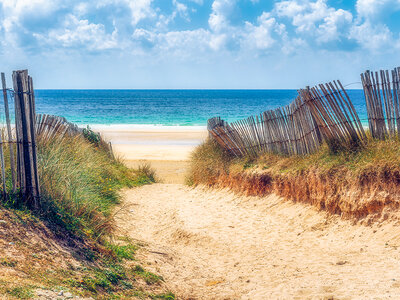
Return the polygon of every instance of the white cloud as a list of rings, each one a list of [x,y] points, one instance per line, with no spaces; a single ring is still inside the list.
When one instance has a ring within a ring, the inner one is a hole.
[[[163,57],[173,55],[181,59],[194,59],[193,55],[201,53],[206,51],[213,47],[212,42],[213,36],[209,31],[202,29],[182,31],[172,31],[164,33],[155,33],[151,31],[143,29],[136,29],[132,36],[135,41],[145,43],[150,49],[151,53],[159,53],[158,57],[159,59]]]
[[[349,37],[354,40],[363,48],[376,53],[378,51],[389,51],[397,49],[398,50],[400,45],[400,41],[399,37],[396,38],[387,25],[383,22],[393,13],[400,10],[400,0],[357,0],[356,6],[357,18],[349,33]]]
[[[230,24],[229,17],[229,16],[233,9],[237,1],[233,0],[215,0],[212,4],[212,11],[209,17],[209,18],[208,22],[211,29],[216,32],[219,32],[228,28]]]
[[[1,0],[0,3],[2,5],[3,9],[12,12],[16,15],[24,14],[28,14],[34,12],[41,13],[41,12],[45,13],[50,11],[57,7],[59,1],[43,0]]]
[[[370,18],[374,18],[379,16],[384,12],[390,11],[392,12],[400,9],[400,0],[357,0],[356,7],[357,13],[359,17]]]
[[[20,18],[26,15],[41,16],[45,16],[50,13],[57,9],[57,1],[45,0],[0,0],[1,7],[3,11],[4,18],[1,23],[3,28],[7,31],[13,31],[14,26],[20,26]]]
[[[153,19],[158,15],[153,8],[152,5],[153,0],[97,0],[99,1],[91,0],[88,1],[92,4],[96,3],[96,7],[104,7],[113,4],[129,10],[131,17],[131,23],[134,27],[141,21],[147,19]]]
[[[376,17],[387,12],[389,8],[393,10],[400,9],[400,0],[358,0],[355,6],[358,14],[354,17],[349,10],[332,7],[328,0],[290,0],[276,1],[271,11],[260,11],[257,20],[239,19],[240,15],[238,8],[239,1],[258,2],[257,0],[214,0],[210,3],[202,0],[168,0],[168,11],[157,6],[157,0],[71,0],[67,2],[59,0],[0,0],[0,42],[12,49],[33,49],[39,53],[60,49],[66,53],[72,49],[82,52],[99,51],[115,49],[129,53],[140,53],[147,56],[164,57],[170,55],[189,59],[195,54],[205,56],[223,53],[238,57],[254,56],[267,54],[294,55],[306,51],[331,51],[342,50],[350,52],[357,48],[373,51],[396,48],[399,43],[398,36],[384,23],[385,19]],[[202,13],[203,23],[208,20],[208,25],[196,27],[190,22],[194,13]],[[210,5],[211,12],[207,16],[206,9],[196,9],[197,5]],[[175,25],[183,23],[177,21],[179,17],[187,21],[180,31]],[[342,45],[349,47],[343,50]]]
[[[188,12],[188,8],[185,4],[181,3],[176,0],[173,0],[173,3],[176,9],[176,11],[179,15],[180,16],[188,21],[190,20],[189,17]]]
[[[341,36],[347,32],[350,27],[352,23],[353,18],[351,13],[344,10],[341,9],[337,10],[331,10],[328,15],[324,18],[322,23],[318,27],[317,32],[319,36],[318,39],[319,42],[328,42],[336,40],[339,40]]]
[[[135,25],[141,20],[149,17],[153,17],[155,14],[152,8],[151,7],[152,0],[139,0],[131,1],[133,0],[128,0],[127,2],[129,7],[130,7],[132,15],[132,24]]]
[[[348,11],[341,9],[336,10],[335,8],[329,7],[326,0],[306,1],[296,0],[298,1],[282,1],[275,4],[275,11],[278,17],[285,18],[289,18],[297,33],[312,36],[315,38],[318,43],[323,43],[338,40],[347,32],[351,25],[353,18],[352,14]]]
[[[282,24],[278,24],[275,18],[271,17],[269,13],[264,12],[258,19],[258,27],[246,21],[246,33],[244,39],[242,43],[245,47],[254,48],[260,50],[264,50],[272,47],[276,42],[276,41],[273,37],[274,32],[280,35],[285,34],[285,26]]]
[[[105,31],[104,25],[91,23],[87,20],[81,20],[70,14],[66,19],[62,29],[51,30],[47,36],[36,34],[35,36],[41,40],[54,47],[81,48],[79,49],[85,48],[91,51],[97,51],[113,49],[118,47],[117,37],[118,33],[115,29],[111,34],[107,34]]]
[[[355,40],[364,48],[374,51],[387,46],[390,48],[394,48],[396,41],[393,40],[393,37],[391,32],[387,26],[382,24],[372,25],[368,20],[362,24],[353,26],[350,33],[350,37]]]

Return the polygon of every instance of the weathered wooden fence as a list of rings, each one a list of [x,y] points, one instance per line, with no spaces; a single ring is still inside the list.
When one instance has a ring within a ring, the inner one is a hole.
[[[20,71],[14,71],[12,75],[13,86],[13,90],[7,88],[4,73],[1,73],[4,103],[4,108],[6,123],[6,131],[2,130],[0,137],[0,154],[2,185],[2,191],[5,199],[11,194],[19,194],[29,204],[34,207],[39,206],[40,196],[40,186],[37,168],[37,160],[36,127],[35,99],[32,79],[28,74],[27,70]],[[11,175],[11,186],[7,190],[6,173],[7,168],[4,152],[4,148],[8,148],[9,154],[8,162]],[[11,127],[9,102],[9,96],[14,101],[15,125]]]
[[[229,124],[218,117],[208,120],[208,130],[211,136],[225,149],[237,157],[246,156],[254,157],[262,153],[269,152],[291,155],[301,155],[313,153],[318,149],[323,141],[338,143],[353,143],[360,144],[366,135],[353,105],[346,91],[339,80],[311,88],[300,89],[296,98],[291,104],[284,107],[266,111],[258,116],[252,116],[244,120],[240,120]]]
[[[43,114],[38,114],[36,117],[36,132],[39,138],[43,140],[48,140],[64,138],[66,136],[74,137],[88,134],[90,129],[85,129],[78,127],[75,123],[68,122],[66,118],[58,116]],[[100,133],[92,132],[91,134],[96,135],[97,142],[96,144],[108,152],[111,158],[115,159],[111,143],[104,140]]]
[[[73,136],[78,135],[83,133],[83,129],[78,127],[77,125],[69,122],[63,117],[51,115],[43,114],[36,114],[36,129],[37,135],[41,138],[46,140],[50,140],[56,138],[61,138],[67,135]]]
[[[380,72],[375,72],[367,71],[361,75],[361,78],[365,96],[367,108],[369,129],[373,138],[384,139],[397,136],[400,137],[400,67],[397,67],[390,72],[387,70],[380,70]]]
[[[35,98],[32,79],[28,74],[27,70],[20,71],[14,71],[12,77],[13,85],[13,89],[7,88],[6,83],[5,74],[1,72],[1,77],[4,103],[5,127],[7,127],[0,130],[0,158],[1,180],[1,189],[4,199],[9,199],[11,194],[21,198],[28,204],[34,207],[38,207],[40,203],[40,186],[37,161],[37,139],[51,140],[57,138],[62,138],[67,135],[72,136],[85,135],[85,129],[80,128],[74,124],[69,122],[63,117],[41,114],[36,115],[35,108]],[[95,133],[98,138],[97,145],[109,151],[111,157],[114,157],[111,144],[106,142],[99,134]],[[11,124],[9,100],[13,102],[15,124]]]

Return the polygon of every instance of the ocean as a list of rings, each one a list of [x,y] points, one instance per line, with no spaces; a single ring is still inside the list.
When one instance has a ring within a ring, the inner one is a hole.
[[[297,90],[36,90],[36,112],[62,116],[79,125],[91,124],[96,125],[152,125],[175,126],[206,126],[207,120],[212,117],[219,116],[229,122],[245,118],[251,115],[259,114],[264,111],[288,104],[297,96]],[[349,95],[360,117],[365,123],[366,115],[365,101],[362,90],[348,90]]]

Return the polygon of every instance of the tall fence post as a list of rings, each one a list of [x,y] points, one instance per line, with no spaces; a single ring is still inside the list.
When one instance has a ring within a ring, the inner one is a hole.
[[[28,74],[27,70],[13,71],[13,80],[15,96],[15,105],[17,145],[18,166],[21,191],[23,197],[26,202],[36,208],[38,207],[39,193],[39,187],[36,157],[36,136],[34,132],[36,127],[34,122],[36,121],[32,81]]]

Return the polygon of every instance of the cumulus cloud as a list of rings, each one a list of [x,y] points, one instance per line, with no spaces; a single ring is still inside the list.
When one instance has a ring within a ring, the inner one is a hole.
[[[275,10],[278,17],[288,18],[298,34],[301,34],[314,36],[318,43],[322,43],[329,42],[341,39],[345,35],[352,23],[353,17],[350,12],[342,9],[336,9],[332,7],[329,7],[326,0],[319,0],[315,1],[283,1],[276,3]]]
[[[368,21],[360,25],[356,25],[352,28],[350,33],[350,37],[357,41],[363,48],[375,51],[385,47],[394,48],[397,46],[398,42],[394,40],[391,32],[387,26],[383,24],[373,25]]]
[[[269,13],[264,12],[257,20],[258,24],[254,26],[251,22],[246,22],[246,30],[243,42],[246,47],[253,48],[260,50],[265,50],[271,48],[276,43],[276,39],[272,35],[277,34],[280,36],[285,35],[286,33],[284,24],[278,24],[275,18],[271,17]]]
[[[157,1],[149,0],[71,0],[67,2],[59,0],[0,0],[0,36],[2,43],[17,48],[43,53],[52,49],[63,49],[67,52],[72,49],[81,53],[113,50],[144,55],[160,55],[169,54],[190,59],[190,53],[205,55],[227,51],[234,55],[259,54],[276,53],[282,55],[292,54],[306,49],[336,51],[334,50],[351,51],[355,47],[347,49],[340,45],[353,44],[368,51],[395,48],[399,43],[399,35],[390,28],[380,16],[400,9],[400,0],[358,0],[355,4],[356,15],[348,10],[338,7],[333,7],[328,0],[283,0],[275,2],[272,9],[259,12],[257,16],[249,20],[237,13],[241,1],[252,2],[258,6],[263,2],[254,0],[214,0],[210,3],[202,0],[165,0],[166,7],[160,8]],[[198,8],[206,3],[210,9]],[[194,19],[194,14],[202,14]],[[191,23],[195,19],[197,23]]]
[[[225,30],[230,27],[230,21],[229,16],[233,10],[235,6],[236,2],[235,0],[215,0],[212,4],[212,11],[209,17],[209,18],[208,22],[211,29],[216,32],[221,32],[219,31]]]
[[[375,18],[382,15],[381,14],[385,12],[389,12],[390,13],[400,9],[400,0],[357,0],[356,5],[356,9],[359,17],[370,18],[368,19]]]
[[[110,34],[107,34],[103,24],[94,24],[85,19],[81,20],[70,14],[66,19],[63,25],[64,25],[62,29],[51,30],[47,36],[33,34],[37,37],[52,47],[85,48],[91,51],[98,51],[118,48],[117,37],[118,33],[116,29]]]

